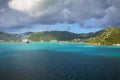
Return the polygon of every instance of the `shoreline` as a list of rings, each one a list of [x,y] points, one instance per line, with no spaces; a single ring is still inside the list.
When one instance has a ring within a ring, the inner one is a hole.
[[[120,44],[118,45],[119,44],[107,45],[93,44],[85,42],[75,42],[63,41],[59,41],[53,42],[49,41],[39,42],[33,42],[35,41],[31,42],[30,43],[69,43],[82,44],[87,44],[93,46],[114,46],[112,47],[116,46],[114,47],[120,47]],[[26,42],[0,42],[0,44],[15,43],[24,43]],[[27,44],[29,44],[29,43],[25,43]]]

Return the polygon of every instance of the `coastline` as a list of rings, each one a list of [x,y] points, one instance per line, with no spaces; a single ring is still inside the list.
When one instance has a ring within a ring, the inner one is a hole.
[[[30,43],[20,42],[0,42],[0,44],[10,44],[8,43],[12,44],[11,43],[13,44],[20,43],[24,44],[23,43],[27,44],[34,43],[64,43],[77,44],[86,44],[92,46],[97,46],[101,47],[105,46],[112,47],[120,47],[120,45],[115,44],[111,45],[105,45],[97,44],[93,44],[85,42],[76,42],[64,41],[56,41],[54,42],[50,41],[46,41],[42,42],[44,41],[39,42],[31,41]]]

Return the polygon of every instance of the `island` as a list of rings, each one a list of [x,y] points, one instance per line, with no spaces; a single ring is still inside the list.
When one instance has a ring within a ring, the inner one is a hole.
[[[2,32],[0,32],[0,42],[83,42],[93,45],[107,45],[120,46],[120,29],[119,27],[111,26],[110,27],[103,29],[99,31],[85,34],[86,33],[80,34],[73,33],[66,31],[53,31],[37,32],[28,32],[20,34],[13,34]]]

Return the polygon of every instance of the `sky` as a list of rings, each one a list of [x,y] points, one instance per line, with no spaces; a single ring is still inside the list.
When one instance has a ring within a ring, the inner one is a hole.
[[[19,33],[31,31],[33,32],[46,31],[68,31],[76,33],[84,33],[95,32],[104,28],[111,26],[119,26],[120,24],[120,0],[0,0],[0,31],[15,33]]]

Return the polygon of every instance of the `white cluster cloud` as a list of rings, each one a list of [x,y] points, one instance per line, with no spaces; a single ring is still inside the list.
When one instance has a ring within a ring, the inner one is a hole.
[[[11,7],[13,9],[20,11],[21,11],[28,14],[32,16],[38,17],[39,16],[43,16],[44,12],[46,12],[47,9],[51,7],[51,5],[54,5],[54,2],[57,0],[13,0],[8,2],[10,8]]]

